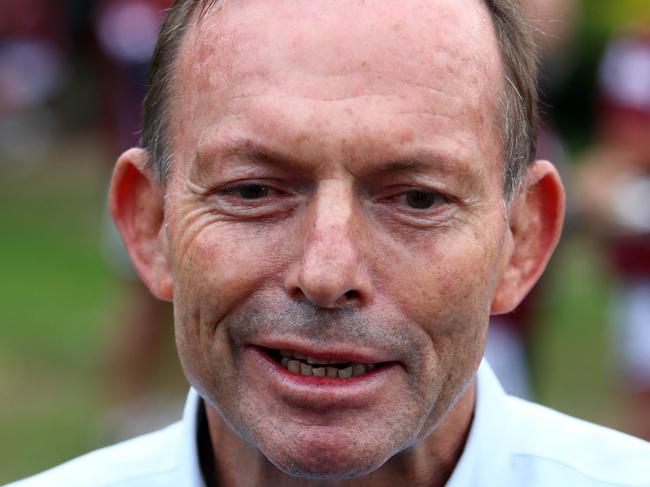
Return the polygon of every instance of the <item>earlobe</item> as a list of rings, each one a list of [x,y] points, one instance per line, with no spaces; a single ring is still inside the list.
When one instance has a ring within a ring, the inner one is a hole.
[[[174,298],[171,272],[168,263],[166,236],[164,229],[164,192],[162,186],[154,177],[147,165],[147,154],[144,149],[134,148],[121,155],[116,164],[112,178],[109,193],[109,208],[114,222],[120,233],[138,274],[153,294],[160,299],[170,301]]]
[[[509,230],[508,241],[505,246],[504,261],[498,276],[491,310],[492,314],[500,314],[510,312],[519,304],[541,276],[558,242],[562,228],[564,216],[564,189],[556,169],[550,162],[541,160],[530,164],[527,170],[523,188],[509,206]]]

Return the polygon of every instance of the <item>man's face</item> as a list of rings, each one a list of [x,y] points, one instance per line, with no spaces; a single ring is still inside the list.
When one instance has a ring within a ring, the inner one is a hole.
[[[173,281],[178,352],[191,382],[231,427],[284,472],[309,476],[357,476],[378,468],[389,458],[422,440],[445,416],[472,379],[481,357],[492,296],[504,260],[502,249],[506,233],[497,103],[501,85],[500,61],[489,15],[479,0],[377,1],[229,0],[188,33],[181,49],[171,104],[174,165],[167,187],[165,216]],[[298,375],[282,367],[281,349],[298,365]],[[348,363],[373,366],[348,369]]]

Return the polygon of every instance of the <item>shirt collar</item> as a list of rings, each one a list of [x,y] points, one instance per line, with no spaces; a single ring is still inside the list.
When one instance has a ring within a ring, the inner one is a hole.
[[[461,487],[477,485],[486,486],[499,486],[504,485],[503,475],[506,470],[506,464],[508,460],[507,450],[506,427],[507,416],[506,409],[506,400],[507,396],[487,362],[484,358],[477,373],[477,389],[474,412],[472,423],[466,444],[460,459],[446,487]]]
[[[475,485],[494,486],[502,485],[501,480],[508,457],[506,453],[506,418],[505,409],[507,396],[487,362],[484,358],[477,373],[477,390],[474,414],[470,431],[463,453],[446,487],[462,487]],[[183,416],[183,438],[179,450],[181,456],[181,484],[193,487],[205,487],[200,467],[198,449],[198,429],[201,417],[204,413],[202,401],[195,390],[191,387],[185,406]]]
[[[198,429],[201,422],[201,417],[204,413],[202,400],[195,390],[191,387],[184,409],[182,421],[183,431],[182,442],[179,446],[179,453],[180,473],[181,481],[179,485],[191,487],[205,487],[205,485],[201,471],[198,448]]]

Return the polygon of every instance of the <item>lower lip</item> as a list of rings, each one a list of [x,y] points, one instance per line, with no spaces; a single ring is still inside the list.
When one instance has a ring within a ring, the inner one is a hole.
[[[263,349],[259,347],[250,347],[250,350],[255,353],[257,359],[262,361],[264,365],[270,369],[273,373],[278,374],[285,380],[306,386],[327,387],[355,387],[367,383],[375,382],[382,376],[392,371],[397,365],[397,363],[391,362],[383,364],[376,369],[367,372],[361,375],[348,378],[341,378],[323,377],[311,375],[305,375],[294,373],[283,367],[278,363]]]

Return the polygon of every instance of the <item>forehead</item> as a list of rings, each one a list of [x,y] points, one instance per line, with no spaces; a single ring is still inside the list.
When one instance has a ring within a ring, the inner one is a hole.
[[[272,52],[280,56],[290,55],[289,61],[304,63],[313,68],[324,62],[344,67],[360,62],[372,62],[377,67],[389,65],[393,69],[397,60],[404,67],[442,51],[457,55],[478,69],[494,61],[494,53],[489,52],[494,43],[491,19],[482,0],[411,0],[407,2],[392,0],[349,0],[327,1],[301,0],[231,0],[220,2],[191,29],[184,44],[183,55],[197,55],[192,59],[203,58],[217,51],[223,67],[232,66],[233,60],[242,61],[241,56],[256,52],[260,59],[272,60],[267,56]]]
[[[308,0],[229,0],[209,13],[189,30],[181,46],[175,73],[175,88],[171,103],[172,135],[179,140],[194,136],[185,120],[199,121],[199,125],[216,125],[224,117],[229,117],[248,100],[259,100],[259,106],[265,104],[264,97],[290,103],[293,98],[323,102],[368,100],[367,109],[372,110],[374,100],[383,97],[380,108],[417,112],[430,111],[434,117],[452,119],[457,124],[494,125],[501,84],[501,66],[491,19],[481,0],[338,0],[323,2]],[[273,110],[273,105],[266,102],[265,111]]]

